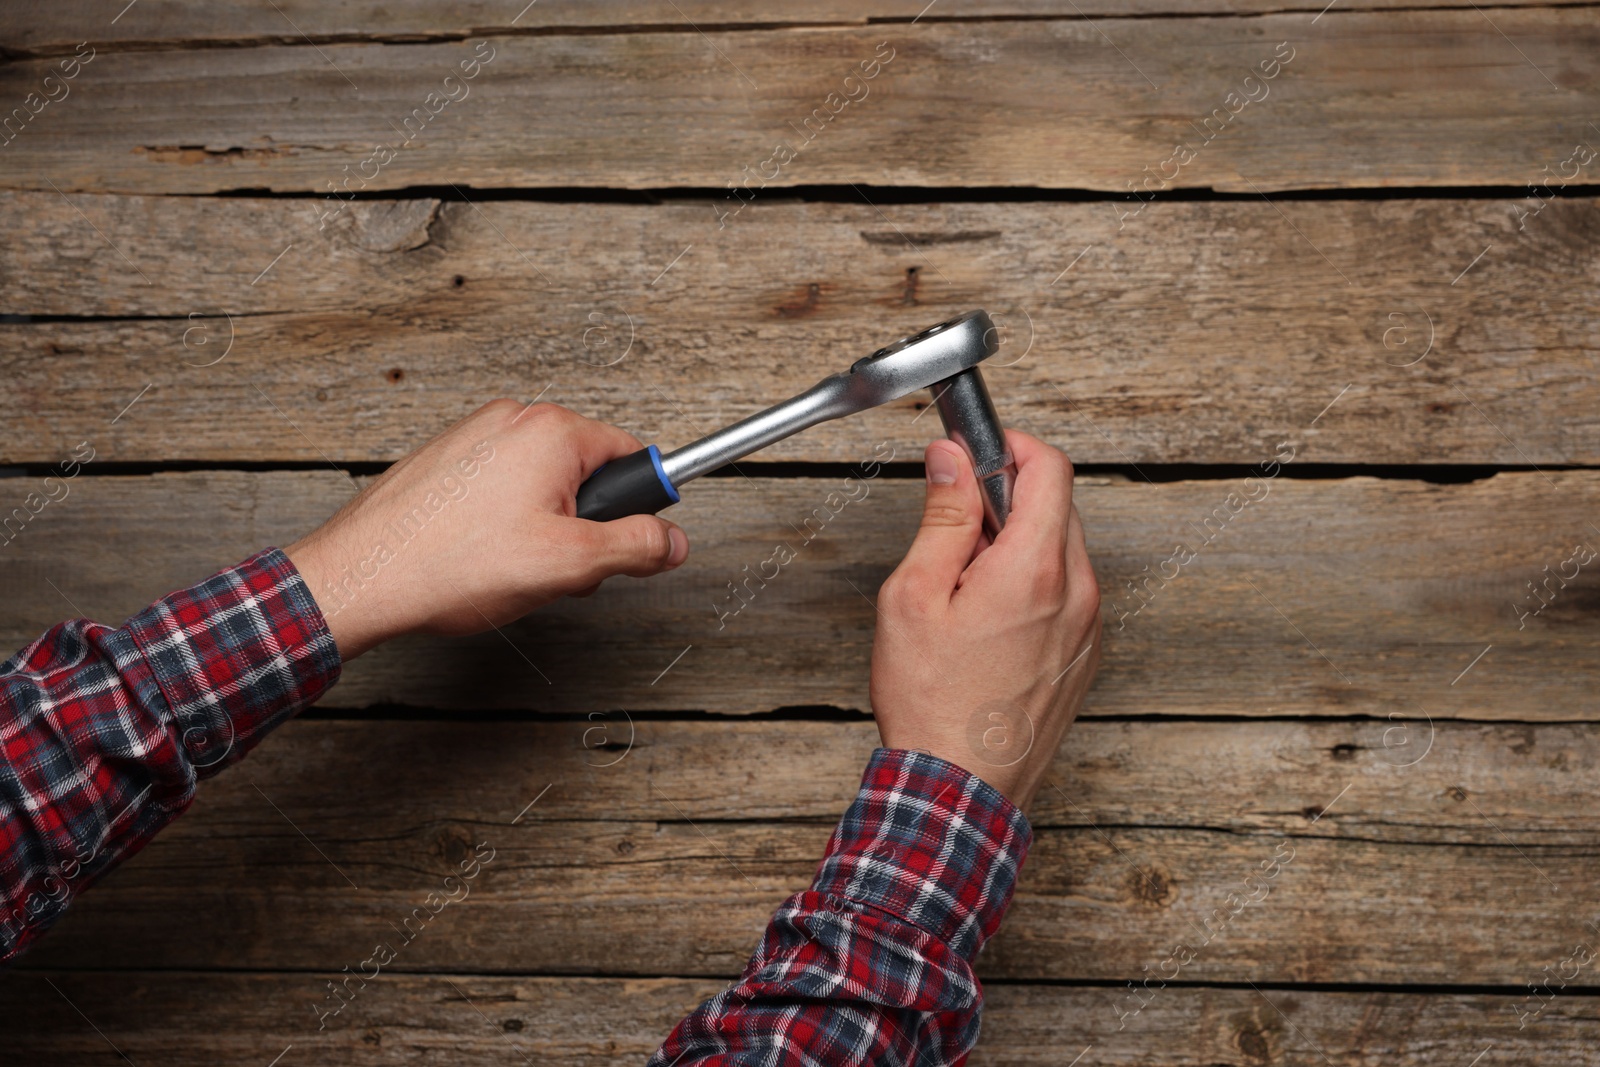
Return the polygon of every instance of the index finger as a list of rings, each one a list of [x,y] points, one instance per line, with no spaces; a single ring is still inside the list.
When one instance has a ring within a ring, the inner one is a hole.
[[[1011,513],[996,542],[996,547],[1015,543],[1024,551],[1064,552],[1072,505],[1073,467],[1066,455],[1058,449],[1024,432],[1008,429],[1005,435],[1017,469]]]
[[[512,428],[528,433],[535,425],[557,430],[556,441],[577,463],[579,479],[583,481],[608,462],[641,449],[645,446],[630,433],[610,424],[584,416],[559,404],[544,402],[529,405],[512,420]]]
[[[601,466],[613,460],[643,449],[645,445],[629,432],[610,424],[578,415],[579,423],[574,434],[585,479]]]

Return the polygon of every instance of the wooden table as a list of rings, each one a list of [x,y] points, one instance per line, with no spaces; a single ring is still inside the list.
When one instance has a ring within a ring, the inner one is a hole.
[[[1594,770],[1600,758],[1600,579],[1582,557],[1600,543],[1600,212],[1600,21],[1586,4],[1165,0],[656,1],[284,0],[65,0],[0,11],[0,105],[13,111],[0,163],[2,514],[87,441],[94,460],[0,552],[0,640],[9,651],[69,614],[112,621],[238,557],[306,531],[388,463],[491,396],[546,397],[672,447],[792,392],[886,341],[973,306],[991,309],[1007,332],[988,378],[1005,420],[1069,451],[1108,618],[1102,677],[1031,816],[1037,836],[1011,916],[980,962],[990,1002],[974,1064],[1482,1064],[1594,1061],[1597,983],[1574,947],[1600,945]],[[804,884],[875,740],[865,695],[876,591],[916,528],[921,448],[934,433],[920,396],[798,437],[693,488],[676,511],[696,551],[671,577],[609,586],[479,639],[402,641],[354,662],[329,698],[204,789],[190,814],[97,888],[0,985],[3,1045],[29,1063],[640,1063],[680,1015],[737,973],[775,903]],[[495,851],[477,884],[319,1031],[323,998],[481,842]],[[737,582],[868,460],[895,457],[738,616],[718,618]],[[1282,868],[1264,898],[1233,914],[1228,897],[1275,856]]]

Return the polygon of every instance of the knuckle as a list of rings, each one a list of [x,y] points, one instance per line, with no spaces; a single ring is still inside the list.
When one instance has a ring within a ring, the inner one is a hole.
[[[1082,612],[1098,621],[1100,614],[1102,600],[1100,588],[1091,573],[1090,580],[1081,584]]]
[[[928,615],[934,599],[932,584],[916,572],[895,572],[879,591],[879,607],[887,615],[904,620],[918,619]]]
[[[514,419],[519,427],[526,425],[538,425],[546,429],[561,430],[571,425],[573,421],[582,418],[574,412],[558,404],[546,401],[540,401],[530,405],[511,400],[515,408]]]
[[[487,402],[481,406],[475,414],[503,416],[513,414],[524,406],[517,401],[508,397],[500,397]]]
[[[924,526],[959,527],[968,525],[976,521],[971,512],[959,501],[942,495],[935,497],[930,497],[925,506],[923,522]]]
[[[1044,444],[1038,455],[1039,459],[1059,476],[1070,483],[1074,475],[1075,469],[1069,457],[1060,449],[1052,445]]]
[[[913,596],[914,589],[910,580],[904,571],[896,571],[881,586],[878,593],[878,606],[886,613],[892,615],[904,614]]]
[[[1080,615],[1098,617],[1102,601],[1101,590],[1092,569],[1086,566],[1074,571],[1068,590],[1068,610]]]
[[[1075,553],[1069,563],[1069,578],[1072,585],[1085,590],[1098,590],[1098,580],[1092,564],[1086,553]]]
[[[660,520],[639,523],[634,538],[634,546],[638,557],[653,563],[665,563],[671,552],[671,542],[665,525]]]
[[[905,596],[902,575],[897,571],[882,583],[877,593],[877,606],[886,613],[896,613],[902,603]]]
[[[1070,493],[1075,477],[1075,468],[1070,458],[1061,450],[1051,446],[1045,454],[1050,465],[1054,470],[1059,480],[1063,483]]]

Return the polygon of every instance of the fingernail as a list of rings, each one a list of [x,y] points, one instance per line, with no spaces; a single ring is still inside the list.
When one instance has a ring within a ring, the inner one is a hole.
[[[954,483],[957,478],[959,470],[958,461],[952,450],[942,447],[929,448],[926,458],[926,472],[927,480],[930,485],[949,485]]]
[[[669,529],[669,539],[671,547],[668,563],[670,567],[676,567],[683,563],[688,554],[689,546],[686,535],[681,528],[674,526]]]

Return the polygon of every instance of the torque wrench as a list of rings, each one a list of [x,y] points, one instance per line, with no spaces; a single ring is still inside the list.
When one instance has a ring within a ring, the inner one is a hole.
[[[993,538],[1008,518],[1015,468],[978,365],[999,349],[998,330],[987,313],[979,309],[941,323],[880,349],[790,399],[664,455],[656,444],[609,462],[584,481],[577,494],[577,517],[601,521],[657,512],[680,500],[679,489],[687,482],[814,425],[887,403],[929,387],[947,434],[968,452],[982,488],[986,528]]]

